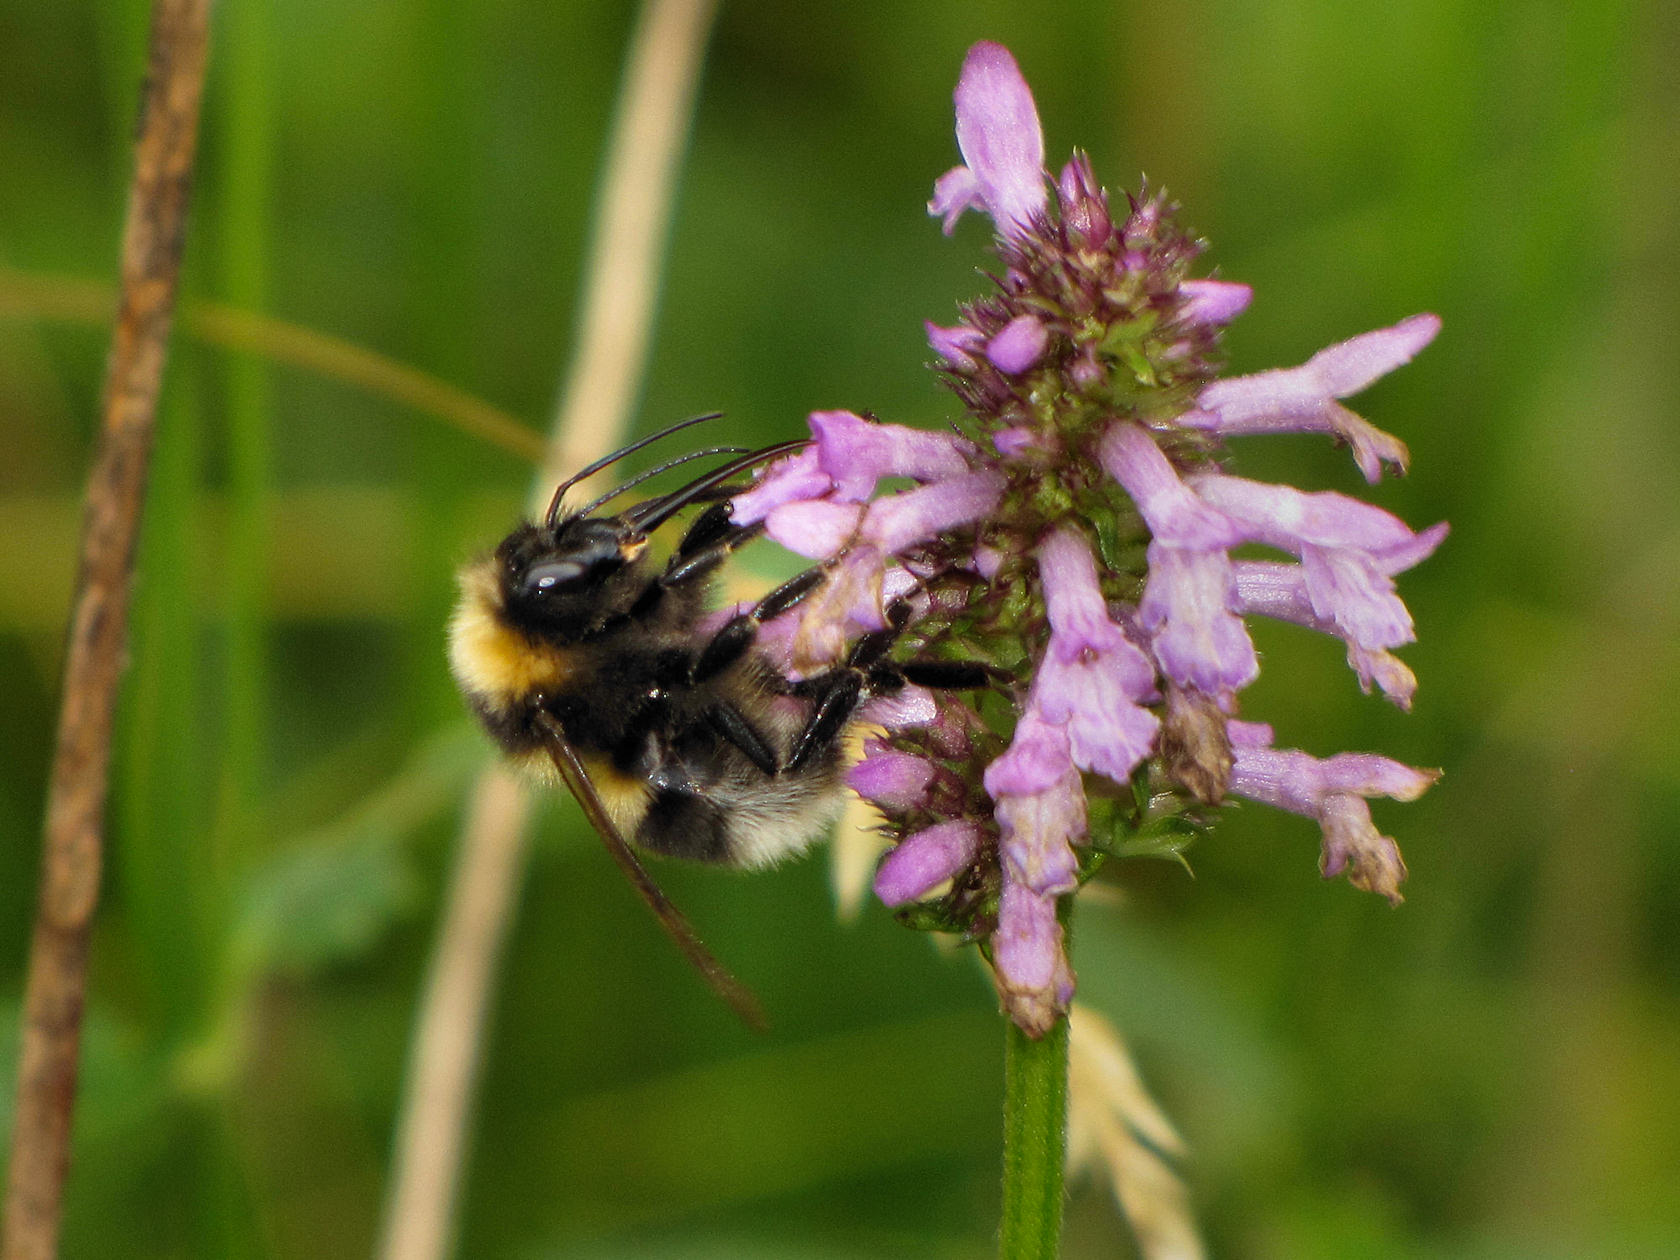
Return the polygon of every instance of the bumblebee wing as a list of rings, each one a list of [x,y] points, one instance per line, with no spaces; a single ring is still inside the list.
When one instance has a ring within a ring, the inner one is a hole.
[[[767,1018],[753,993],[727,970],[699,938],[689,921],[653,881],[608,815],[576,751],[553,716],[544,713],[538,718],[543,728],[547,752],[610,855],[693,966],[745,1023],[759,1032],[767,1028]]]

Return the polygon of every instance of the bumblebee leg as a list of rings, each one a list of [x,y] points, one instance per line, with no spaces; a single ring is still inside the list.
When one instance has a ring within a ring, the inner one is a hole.
[[[903,681],[935,690],[971,690],[985,688],[999,681],[1009,681],[1009,676],[991,665],[970,661],[919,660],[906,662],[890,667]]]
[[[727,500],[711,504],[694,519],[676,547],[675,556],[686,558],[720,546],[731,549],[762,530],[762,522],[747,526],[735,526],[730,520],[731,505]]]
[[[720,702],[706,712],[705,719],[718,735],[736,748],[767,776],[775,776],[781,768],[772,747],[734,706],[726,702]]]
[[[753,995],[707,949],[685,917],[651,879],[612,820],[598,794],[583,761],[566,736],[561,723],[550,714],[539,713],[539,723],[553,763],[613,858],[688,960],[747,1024],[760,1029],[766,1026],[765,1016]],[[706,857],[717,842],[709,842]]]
[[[678,545],[665,572],[660,577],[658,585],[661,589],[676,587],[708,575],[736,549],[762,532],[763,524],[759,522],[744,526],[733,525],[729,520],[729,503],[713,504],[697,517]]]
[[[970,690],[1014,681],[1010,674],[992,665],[971,661],[922,659],[903,662],[887,662],[885,657],[908,624],[912,609],[902,597],[887,607],[885,629],[860,636],[847,656],[847,666],[866,672],[869,678],[871,691],[889,690],[910,683],[936,690]]]
[[[655,582],[651,582],[630,612],[633,618],[649,617],[668,591],[706,578],[736,549],[762,532],[762,522],[737,527],[729,521],[730,506],[726,501],[711,505],[695,519],[673,553],[666,569]]]
[[[795,772],[819,752],[831,747],[854,715],[865,697],[864,677],[858,670],[840,669],[808,681],[821,684],[809,693],[814,697],[813,709],[805,727],[795,739],[782,772]]]
[[[753,643],[761,624],[778,616],[795,606],[821,585],[828,571],[819,566],[797,575],[772,591],[748,612],[733,617],[718,630],[701,651],[695,662],[691,677],[696,683],[711,678],[741,658]]]

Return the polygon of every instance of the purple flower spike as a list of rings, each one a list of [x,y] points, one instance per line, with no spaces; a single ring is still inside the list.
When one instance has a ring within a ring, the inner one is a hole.
[[[1340,754],[1321,761],[1301,751],[1270,749],[1270,729],[1254,724],[1232,722],[1230,727],[1235,762],[1228,787],[1236,794],[1319,820],[1323,834],[1321,871],[1327,878],[1345,871],[1355,887],[1379,893],[1397,905],[1402,898],[1398,886],[1407,874],[1396,843],[1375,830],[1365,798],[1382,795],[1399,801],[1414,801],[1440,778],[1440,771],[1416,769],[1374,754]]]
[[[1006,375],[1018,375],[1037,365],[1046,353],[1049,343],[1049,333],[1040,319],[1029,313],[1016,317],[986,343],[985,354],[992,364]]]
[[[990,289],[959,304],[952,326],[924,325],[937,376],[961,408],[942,433],[901,428],[844,410],[814,413],[810,448],[777,462],[732,497],[731,518],[822,564],[799,602],[760,628],[755,650],[791,680],[829,671],[858,701],[848,719],[877,729],[845,783],[881,813],[879,830],[897,843],[877,870],[876,893],[891,906],[926,897],[953,875],[959,882],[934,912],[904,918],[982,942],[1007,1014],[1030,1035],[1043,1035],[1069,1007],[1074,987],[1059,915],[1097,864],[1090,832],[1123,842],[1131,826],[1205,828],[1233,793],[1316,818],[1323,834],[1321,868],[1397,901],[1405,869],[1396,846],[1372,825],[1367,797],[1415,798],[1436,776],[1375,755],[1312,756],[1273,748],[1270,728],[1238,720],[1239,697],[1260,672],[1247,616],[1264,615],[1338,637],[1361,685],[1408,709],[1418,681],[1394,653],[1416,635],[1395,579],[1439,547],[1447,526],[1415,531],[1393,514],[1348,496],[1245,480],[1227,472],[1226,437],[1308,431],[1346,442],[1368,481],[1407,466],[1407,447],[1342,404],[1428,345],[1441,322],[1423,314],[1329,347],[1299,366],[1221,381],[1223,331],[1253,300],[1248,285],[1195,275],[1206,244],[1179,224],[1177,205],[1150,187],[1112,199],[1080,150],[1050,180],[1035,101],[1011,54],[992,42],[970,48],[954,97],[961,164],[938,179],[929,208],[949,233],[968,208],[989,214],[996,231]],[[826,690],[805,686],[770,701],[794,724]],[[897,477],[912,487],[882,495],[880,485]],[[1141,819],[1132,786],[1149,794]]]
[[[1063,932],[1057,919],[1055,898],[1006,881],[1000,897],[997,926],[991,941],[996,980],[1003,1006],[1010,1018],[1031,1036],[1042,1037],[1072,1002],[1075,981],[1063,947]]]
[[[944,822],[908,835],[886,856],[878,869],[874,884],[876,895],[886,906],[893,907],[925,897],[940,884],[950,879],[974,861],[979,850],[980,834],[978,826],[970,820],[960,819]]]
[[[1035,218],[1044,215],[1047,201],[1043,138],[1035,103],[1012,55],[999,44],[980,41],[969,50],[955,93],[957,142],[967,165],[951,170],[937,182],[928,213],[942,217],[944,229],[949,235],[964,209],[983,209],[992,217],[1000,234],[1012,237],[1025,235]]]
[[[1160,721],[1139,703],[1157,700],[1153,667],[1145,653],[1110,618],[1098,584],[1094,559],[1085,538],[1069,527],[1054,532],[1038,549],[1038,562],[1052,634],[1036,682],[1037,707],[1047,720],[1065,725],[1074,764],[1104,775],[1117,784],[1125,784],[1138,763],[1152,751]]]
[[[1373,484],[1380,480],[1384,464],[1403,474],[1410,459],[1404,443],[1373,426],[1335,400],[1360,392],[1375,380],[1409,361],[1435,337],[1441,325],[1438,316],[1421,313],[1389,328],[1366,333],[1317,353],[1303,366],[1213,382],[1198,397],[1199,410],[1180,415],[1178,423],[1228,436],[1280,432],[1328,432],[1348,442],[1365,479]]]

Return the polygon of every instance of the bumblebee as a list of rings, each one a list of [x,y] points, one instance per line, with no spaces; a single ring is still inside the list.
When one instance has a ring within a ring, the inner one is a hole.
[[[753,450],[725,447],[691,453],[657,467],[573,512],[563,502],[572,486],[636,450],[711,416],[701,416],[670,427],[583,468],[558,488],[543,519],[518,526],[491,552],[460,571],[460,600],[448,634],[452,669],[470,707],[510,760],[540,777],[564,781],[614,857],[693,963],[749,1022],[762,1022],[750,995],[723,969],[649,877],[630,846],[662,855],[747,867],[761,866],[801,849],[831,823],[841,807],[844,734],[865,701],[916,680],[938,686],[978,685],[979,676],[940,662],[895,666],[885,658],[909,611],[897,611],[886,630],[863,638],[835,668],[796,682],[786,678],[754,643],[759,625],[791,609],[822,585],[827,570],[819,566],[789,580],[749,609],[707,629],[712,579],[722,563],[763,527],[732,524],[730,496],[743,488],[742,474],[807,444],[802,439]],[[690,460],[719,454],[733,457],[677,489],[604,516],[598,511],[647,478]],[[661,561],[649,548],[653,531],[691,507],[699,509],[669,556]]]

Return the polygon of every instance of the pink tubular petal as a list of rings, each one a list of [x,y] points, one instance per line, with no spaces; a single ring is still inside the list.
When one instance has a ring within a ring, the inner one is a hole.
[[[1348,442],[1364,477],[1373,484],[1380,479],[1384,465],[1404,473],[1410,458],[1404,443],[1372,425],[1334,400],[1359,392],[1381,376],[1408,361],[1437,335],[1441,322],[1433,315],[1416,315],[1392,327],[1367,333],[1323,350],[1303,365],[1212,382],[1198,396],[1198,408],[1178,417],[1182,425],[1229,435],[1281,432],[1328,432]]]
[[[1063,784],[1052,790],[1023,796],[1005,796],[994,803],[994,813],[1004,834],[1000,850],[1006,877],[1042,893],[1069,893],[1077,887],[1077,861],[1071,846],[1074,837],[1084,838],[1087,819],[1082,786],[1076,772]]]
[[[806,599],[801,607],[806,609],[806,623],[829,622],[847,636],[859,630],[872,631],[884,628],[882,594],[888,560],[873,545],[862,543],[852,546],[841,554],[838,563],[831,568],[828,580],[819,591]]]
[[[846,783],[853,791],[885,808],[901,811],[919,808],[925,803],[936,772],[934,764],[925,758],[887,748],[872,739],[866,756],[846,773]]]
[[[1347,660],[1350,668],[1354,670],[1364,692],[1369,693],[1373,684],[1393,703],[1403,711],[1410,712],[1417,687],[1417,679],[1412,670],[1390,652],[1380,649],[1366,649],[1350,642],[1347,649]]]
[[[1176,683],[1211,696],[1227,695],[1252,683],[1259,673],[1258,659],[1244,623],[1235,613],[1236,599],[1230,559],[1222,550],[1199,551],[1152,542],[1148,549],[1149,578],[1139,609],[1139,623],[1153,634],[1152,648],[1165,674]]]
[[[1335,397],[1344,398],[1360,392],[1376,380],[1410,361],[1437,336],[1442,321],[1434,314],[1417,314],[1393,326],[1364,333],[1327,348],[1312,356],[1306,366],[1317,375],[1327,393]]]
[[[909,597],[917,616],[925,615],[929,606],[926,592],[920,588],[920,581],[915,574],[901,565],[894,565],[887,568],[883,575],[881,595],[884,604],[900,598]]]
[[[1248,562],[1250,606],[1259,611],[1334,632],[1365,650],[1382,650],[1408,643],[1414,638],[1410,615],[1397,595],[1392,577],[1428,557],[1447,534],[1445,522],[1415,535],[1401,520],[1375,506],[1331,492],[1307,494],[1290,487],[1253,482],[1220,474],[1202,474],[1193,481],[1197,493],[1244,526],[1252,540],[1296,554],[1302,560],[1298,570],[1268,568]],[[1233,607],[1243,608],[1245,597],[1240,594]],[[1304,595],[1309,618],[1299,603]]]
[[[1378,554],[1396,551],[1409,556],[1418,538],[1401,519],[1378,507],[1333,491],[1307,493],[1286,485],[1259,482],[1218,473],[1201,473],[1190,479],[1197,497],[1240,525],[1244,538],[1298,554],[1303,543],[1326,547],[1350,547]]]
[[[957,874],[973,861],[979,849],[980,831],[972,821],[958,819],[941,823],[906,836],[882,861],[874,882],[875,895],[887,906],[893,907],[924,897],[939,885]]]
[[[1079,530],[1066,525],[1051,532],[1037,548],[1037,558],[1044,589],[1047,614],[1059,653],[1070,658],[1088,652],[1138,652],[1112,620],[1098,581],[1095,560],[1088,540]],[[1139,690],[1153,686],[1146,663],[1142,663]]]
[[[1125,422],[1112,425],[1099,443],[1099,459],[1106,471],[1129,493],[1157,540],[1177,546],[1205,549],[1231,547],[1244,539],[1243,531],[1221,511],[1207,503],[1185,484],[1150,436],[1136,424]]]
[[[1058,724],[1046,721],[1030,706],[1019,722],[1009,748],[988,766],[984,776],[984,786],[995,801],[1006,795],[1020,796],[1061,788],[1074,769],[1065,730]]]
[[[1257,614],[1323,631],[1331,629],[1318,619],[1306,594],[1305,579],[1298,564],[1275,561],[1240,560],[1233,563],[1237,599],[1234,610],[1241,615]]]
[[[1320,819],[1323,838],[1320,865],[1322,875],[1327,879],[1345,872],[1350,883],[1358,889],[1383,895],[1394,906],[1404,900],[1398,888],[1408,873],[1395,840],[1377,832],[1366,801],[1357,796],[1337,796],[1329,799]]]
[[[1012,55],[999,44],[984,41],[974,45],[967,55],[955,93],[957,140],[967,166],[978,183],[979,193],[1000,232],[1007,236],[1020,236],[1046,207],[1043,138],[1033,97]],[[955,188],[947,190],[946,202],[958,194]],[[936,185],[936,202],[942,198]]]
[[[814,412],[810,417],[818,465],[833,481],[835,497],[846,502],[864,502],[871,496],[879,477],[900,476],[926,481],[951,477],[968,471],[967,443],[954,435],[871,421],[847,411]]]
[[[923,540],[983,519],[997,506],[1006,483],[1002,473],[988,469],[955,476],[872,501],[862,533],[884,553],[898,553]]]
[[[798,628],[792,639],[792,667],[806,675],[838,663],[845,655],[852,636],[859,630],[881,629],[880,604],[881,557],[870,547],[853,547],[844,556],[822,588],[809,597],[790,616],[798,616]]]
[[[926,726],[935,722],[939,715],[938,704],[931,692],[919,686],[906,686],[894,694],[878,697],[868,702],[858,713],[859,720],[894,730]]]
[[[1183,322],[1213,325],[1223,325],[1238,317],[1246,310],[1253,296],[1253,289],[1245,284],[1208,279],[1183,281],[1178,288],[1186,300],[1178,313]]]
[[[833,487],[830,478],[819,468],[817,450],[809,447],[772,464],[750,489],[733,496],[731,500],[731,522],[738,525],[752,524],[764,519],[777,507],[792,502],[822,498]]]
[[[1042,692],[1041,707],[1047,719],[1065,724],[1072,759],[1079,768],[1102,774],[1117,784],[1126,784],[1138,764],[1153,751],[1160,726],[1159,719],[1129,694],[1128,670],[1111,657],[1065,660],[1052,650],[1041,663],[1037,684]]]
[[[860,506],[823,499],[785,503],[772,509],[765,518],[767,535],[783,546],[808,558],[827,558],[837,553],[855,537],[861,525],[865,510]]]
[[[1077,885],[1077,862],[1071,845],[1085,836],[1087,827],[1086,803],[1080,776],[1072,759],[1069,738],[1061,727],[1045,720],[1031,700],[1018,723],[1010,747],[985,769],[983,784],[994,802],[994,814],[1001,828],[1000,854],[1006,878],[1044,894],[1072,892]]]
[[[1440,778],[1440,771],[1417,769],[1373,754],[1340,754],[1321,761],[1300,751],[1267,749],[1271,732],[1234,721],[1229,726],[1235,762],[1229,788],[1232,792],[1318,820],[1323,836],[1320,869],[1327,878],[1344,872],[1355,887],[1383,895],[1396,905],[1401,900],[1399,885],[1407,873],[1396,843],[1376,831],[1365,797],[1384,796],[1403,801],[1414,800]]]
[[[1411,616],[1398,595],[1393,579],[1380,571],[1363,552],[1305,546],[1301,551],[1306,590],[1316,616],[1333,624],[1344,638],[1369,648],[1388,649],[1412,642],[1415,638]]]
[[[1233,750],[1245,749],[1249,750],[1270,748],[1275,737],[1273,728],[1268,724],[1235,719],[1227,721],[1227,736]]]
[[[1380,796],[1403,802],[1415,801],[1441,778],[1441,770],[1419,769],[1376,754],[1342,753],[1321,761],[1319,769],[1325,791],[1331,793],[1353,793],[1363,797]]]
[[[1325,800],[1338,795],[1383,796],[1402,801],[1415,800],[1441,777],[1439,771],[1414,768],[1379,755],[1343,753],[1321,761],[1300,750],[1242,747],[1234,743],[1235,763],[1230,783],[1231,792],[1304,816],[1320,817]]]
[[[1349,444],[1357,466],[1369,485],[1380,482],[1385,467],[1391,468],[1399,475],[1408,471],[1410,460],[1409,449],[1403,441],[1377,428],[1353,412],[1337,404],[1330,404],[1326,411],[1328,429]]]
[[[1049,334],[1042,322],[1033,314],[1023,314],[1015,318],[986,343],[985,354],[992,364],[1006,375],[1018,375],[1037,365],[1043,358],[1048,348]]]
[[[948,328],[924,321],[924,327],[931,347],[950,367],[965,371],[974,369],[977,364],[969,351],[977,351],[986,339],[978,330],[962,325]]]
[[[1388,651],[1351,637],[1366,626],[1360,617],[1339,615],[1334,609],[1327,617],[1316,611],[1303,565],[1266,561],[1240,561],[1235,563],[1237,594],[1236,612],[1243,616],[1258,614],[1342,637],[1347,642],[1347,660],[1367,693],[1374,683],[1396,706],[1409,711],[1417,684],[1414,673]],[[1320,588],[1320,599],[1326,593]]]
[[[1045,1034],[1070,1005],[1074,991],[1074,978],[1063,948],[1063,932],[1057,920],[1055,898],[1011,883],[1006,878],[1000,899],[997,928],[992,938],[993,958],[1000,996],[1010,1019],[1035,1038]]]
[[[1111,620],[1100,589],[1089,544],[1077,530],[1069,527],[1056,530],[1040,545],[1037,556],[1052,633],[1033,691],[1033,705],[1050,722],[1064,724],[1074,764],[1124,784],[1137,764],[1152,750],[1160,721],[1138,702],[1156,699],[1154,669],[1145,653]]]
[[[1448,522],[1443,521],[1416,533],[1409,539],[1394,546],[1373,553],[1373,559],[1383,573],[1391,576],[1409,570],[1431,556],[1450,533]]]
[[[952,234],[961,215],[968,209],[983,210],[987,208],[982,196],[980,184],[973,171],[966,166],[958,166],[947,171],[936,180],[932,198],[926,206],[930,215],[942,218],[942,231],[948,236]]]

